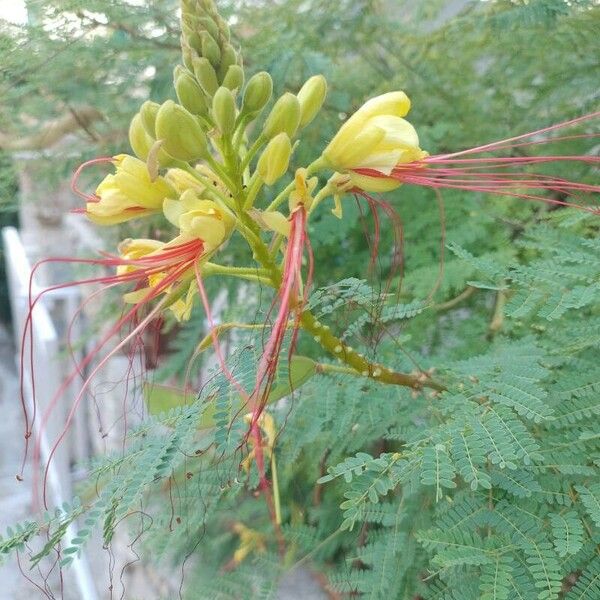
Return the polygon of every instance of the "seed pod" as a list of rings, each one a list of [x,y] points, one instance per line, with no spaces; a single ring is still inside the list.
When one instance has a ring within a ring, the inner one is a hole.
[[[215,71],[207,58],[201,57],[197,57],[193,59],[193,70],[200,85],[206,94],[211,98],[219,87]]]
[[[258,160],[257,169],[260,177],[267,185],[271,185],[284,175],[288,168],[289,163],[292,151],[292,147],[290,139],[287,134],[282,132],[271,139],[269,143]]]
[[[301,110],[300,127],[304,127],[310,123],[315,117],[321,108],[325,99],[327,92],[327,83],[325,79],[322,75],[317,75],[312,77],[306,81],[297,95],[300,105]]]
[[[212,116],[217,127],[222,135],[227,136],[233,132],[235,126],[236,114],[236,107],[234,97],[232,93],[228,88],[220,87],[216,92],[213,98],[212,111]]]
[[[208,154],[208,149],[206,136],[199,123],[195,117],[183,107],[176,104],[169,99],[160,108],[157,115],[155,127],[157,138],[163,140],[163,148],[171,157],[188,162],[199,159]]]
[[[243,68],[236,64],[229,67],[225,76],[223,80],[223,86],[233,91],[238,90],[242,88],[244,83],[244,73]]]
[[[266,138],[269,139],[284,131],[291,139],[297,131],[300,121],[300,112],[301,114],[300,104],[297,97],[290,93],[286,93],[277,100],[265,122],[263,129],[263,133]]]
[[[154,141],[147,133],[142,122],[142,116],[138,113],[133,118],[130,124],[129,131],[129,139],[130,145],[135,155],[141,160],[145,161],[154,142]]]
[[[219,66],[221,59],[221,52],[219,46],[212,36],[207,31],[203,31],[200,33],[201,45],[201,55],[209,60],[215,69]]]
[[[141,122],[147,134],[154,139],[155,137],[155,126],[156,116],[160,106],[158,103],[148,100],[141,105],[139,113],[141,117]]]
[[[174,76],[175,81],[174,84],[176,93],[180,103],[184,107],[193,114],[198,115],[205,115],[208,111],[208,107],[205,95],[202,89],[193,76],[188,72],[175,69]]]
[[[249,80],[244,93],[242,105],[242,112],[249,114],[255,114],[261,111],[271,98],[273,89],[273,83],[271,77],[268,73],[263,71],[256,74]]]

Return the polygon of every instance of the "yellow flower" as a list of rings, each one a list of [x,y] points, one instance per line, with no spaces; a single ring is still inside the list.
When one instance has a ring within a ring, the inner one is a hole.
[[[231,234],[235,221],[233,216],[227,211],[222,209],[213,201],[199,198],[194,190],[189,189],[177,200],[166,198],[163,203],[163,211],[166,218],[174,225],[179,228],[181,233],[178,239],[182,241],[196,238],[202,240],[207,254],[217,249]]]
[[[197,249],[190,249],[189,253],[182,251],[181,257],[177,259],[171,254],[175,248],[182,248],[180,238],[176,238],[167,243],[149,239],[126,239],[119,245],[119,252],[123,263],[117,267],[117,275],[126,280],[129,274],[139,272],[139,278],[133,276],[128,279],[138,283],[137,289],[124,295],[124,302],[131,304],[136,304],[142,302],[150,296],[155,289],[160,287],[160,294],[166,294],[169,298],[165,307],[172,311],[176,319],[180,321],[189,319],[193,305],[196,288],[194,281],[194,264],[204,257],[204,246],[200,241]],[[173,271],[179,272],[177,278],[165,285],[165,278],[170,276]],[[180,272],[180,266],[188,266]]]
[[[340,129],[323,153],[323,157],[328,165],[335,170],[349,175],[353,187],[357,187],[366,191],[379,192],[389,191],[399,186],[401,182],[391,179],[369,176],[354,172],[360,169],[371,169],[388,176],[397,165],[411,162],[425,158],[428,154],[420,149],[418,135],[413,126],[403,118],[410,110],[410,101],[404,92],[398,91],[389,93],[370,99],[355,113],[348,120]]]
[[[105,177],[96,190],[98,201],[88,202],[86,206],[86,214],[91,221],[101,225],[112,225],[161,211],[163,201],[167,196],[173,193],[171,188],[163,178],[159,177],[152,181],[146,165],[143,161],[128,155],[121,154],[114,157],[113,161],[116,167],[116,172]]]

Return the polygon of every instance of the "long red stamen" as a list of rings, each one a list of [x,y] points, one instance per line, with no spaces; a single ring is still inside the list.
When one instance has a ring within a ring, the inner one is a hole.
[[[582,195],[600,193],[600,185],[571,180],[556,176],[530,171],[532,167],[562,163],[572,163],[588,166],[600,165],[600,157],[587,155],[509,156],[502,157],[480,156],[475,155],[533,147],[571,140],[595,138],[600,137],[600,133],[579,134],[551,137],[545,135],[562,128],[580,124],[600,116],[600,111],[576,119],[496,142],[457,152],[430,156],[421,160],[397,165],[388,176],[374,169],[356,169],[357,174],[380,178],[392,178],[404,183],[438,189],[453,189],[494,194],[557,205],[577,208],[600,215],[600,207],[591,206],[565,199]],[[548,197],[548,191],[559,197]],[[530,139],[537,136],[545,136],[541,139]]]
[[[92,159],[85,162],[80,165],[75,172],[71,180],[71,190],[77,195],[89,202],[94,202],[98,201],[98,197],[94,194],[87,194],[79,189],[77,185],[82,172],[88,167],[97,164],[101,164],[114,161],[114,157],[97,157],[99,158]]]
[[[84,382],[70,413],[63,432],[55,443],[49,458],[53,456],[71,423],[76,408],[94,376],[102,365],[129,341],[138,339],[150,321],[148,317],[137,323],[140,310],[160,295],[179,283],[184,275],[192,270],[194,265],[204,253],[204,243],[197,239],[188,242],[156,251],[150,255],[134,259],[128,259],[108,254],[99,259],[79,259],[63,258],[47,259],[36,264],[32,270],[29,288],[29,310],[24,325],[21,354],[21,395],[26,421],[26,438],[30,437],[36,415],[35,384],[32,347],[33,333],[33,310],[44,295],[55,290],[92,283],[103,284],[105,289],[124,283],[135,283],[134,289],[150,287],[148,291],[131,309],[127,310],[96,344],[75,366],[54,395],[45,410],[38,434],[42,434],[50,415],[57,403],[68,387],[98,355],[112,337],[118,333],[126,323],[135,323],[133,331],[104,357],[100,364]],[[33,276],[41,264],[55,262],[101,266],[113,269],[117,267],[131,267],[130,271],[124,273],[72,281],[51,286],[43,290],[33,299]],[[30,341],[29,354],[33,411],[31,420],[29,418],[24,399],[24,351],[26,338]],[[40,441],[39,437],[34,449],[34,462],[39,461],[40,451]],[[162,274],[160,281],[151,286],[148,281],[149,276]],[[154,317],[165,302],[163,298],[150,314]],[[26,442],[24,466],[28,450]],[[44,479],[44,503],[45,501],[45,477]],[[71,323],[68,332],[70,337]]]

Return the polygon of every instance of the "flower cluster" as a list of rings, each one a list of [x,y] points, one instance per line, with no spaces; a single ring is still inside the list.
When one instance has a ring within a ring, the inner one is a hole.
[[[389,192],[404,183],[439,188],[462,189],[565,204],[570,196],[600,191],[599,187],[532,172],[537,164],[567,160],[598,164],[600,158],[588,156],[488,156],[492,152],[541,146],[553,131],[599,116],[591,115],[529,134],[451,154],[431,155],[421,148],[417,131],[406,119],[411,103],[404,91],[392,91],[370,99],[350,116],[313,164],[297,166],[286,186],[280,182],[289,173],[300,132],[314,120],[326,100],[327,84],[323,75],[312,76],[297,93],[286,92],[271,103],[274,85],[268,72],[255,73],[247,82],[241,56],[232,43],[229,27],[216,10],[213,0],[182,0],[182,63],[174,69],[173,82],[178,101],[144,102],[130,123],[129,140],[134,155],[119,154],[110,160],[115,171],[104,178],[92,195],[85,195],[85,216],[98,225],[112,226],[135,219],[161,216],[170,239],[128,239],[121,242],[118,255],[95,261],[114,270],[104,281],[108,284],[131,284],[123,299],[132,306],[125,316],[136,324],[133,332],[138,334],[148,321],[135,319],[144,308],[153,316],[168,309],[178,320],[188,319],[194,302],[199,297],[211,325],[210,305],[202,281],[212,275],[239,277],[270,286],[275,290],[271,324],[252,390],[237,389],[251,410],[249,432],[263,490],[267,490],[260,421],[274,379],[285,336],[291,330],[290,355],[299,329],[305,329],[329,352],[360,375],[417,389],[424,385],[437,386],[426,377],[396,373],[368,361],[321,326],[305,306],[314,268],[306,224],[315,210],[328,198],[334,199],[334,214],[342,219],[342,196],[355,193],[365,198],[375,211],[379,208],[394,222],[392,206],[368,195]],[[250,265],[217,264],[221,251],[234,234],[247,243]],[[211,334],[223,371],[232,379],[219,348],[215,327]],[[279,191],[267,205],[268,188],[276,184]]]

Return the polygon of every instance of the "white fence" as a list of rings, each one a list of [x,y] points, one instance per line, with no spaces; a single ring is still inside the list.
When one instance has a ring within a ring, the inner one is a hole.
[[[52,315],[73,315],[79,303],[78,296],[72,291],[57,290],[46,293],[33,309],[33,326],[31,335],[22,336],[29,311],[29,293],[31,266],[17,230],[11,227],[2,229],[2,234],[17,355],[25,357],[22,376],[25,384],[25,393],[29,414],[33,414],[33,393],[31,382],[35,380],[35,400],[37,412],[32,439],[39,439],[42,465],[47,463],[52,446],[61,434],[69,407],[67,400],[73,397],[73,390],[67,391],[56,405],[52,408],[53,397],[67,373],[63,349]],[[88,457],[91,446],[89,435],[89,424],[84,411],[79,411],[71,432],[58,448],[49,464],[48,477],[48,488],[49,502],[58,506],[72,497],[73,483],[76,476],[74,469],[77,464]],[[66,579],[73,575],[81,600],[96,600],[98,596],[86,555],[84,554],[75,560],[71,568],[65,571]],[[34,277],[32,291],[34,299],[42,290]],[[71,525],[64,536],[68,540],[75,537],[75,529]],[[43,416],[47,410],[49,415],[46,423],[41,427]],[[30,351],[34,357],[32,370],[29,361]]]

